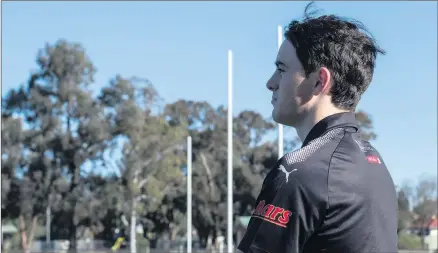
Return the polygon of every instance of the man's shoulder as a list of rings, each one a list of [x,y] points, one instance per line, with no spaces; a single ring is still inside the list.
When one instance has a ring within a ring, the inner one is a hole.
[[[329,167],[331,158],[345,134],[345,130],[342,128],[336,128],[326,133],[320,137],[315,139],[306,145],[292,152],[290,152],[284,155],[282,163],[285,168],[290,169],[294,168],[298,170],[303,170],[303,172],[311,173],[316,171],[326,171]]]
[[[366,250],[368,246],[376,249],[389,244],[397,243],[393,240],[397,225],[397,198],[394,183],[388,170],[382,158],[376,148],[367,141],[362,138],[358,132],[354,133],[346,133],[344,137],[335,150],[330,163],[328,178],[328,202],[327,217],[332,217],[325,220],[324,229],[330,230],[332,228],[341,229],[345,229],[349,226],[355,233],[346,235],[339,240],[352,242],[351,245],[363,247]],[[368,236],[372,234],[373,239],[361,245],[357,245],[353,242],[359,237]],[[349,250],[337,250],[340,252]]]
[[[362,138],[359,132],[343,128],[335,128],[301,148],[289,153],[285,154],[281,161],[277,166],[277,170],[292,175],[292,170],[294,173],[294,177],[298,184],[304,185],[327,182],[330,171],[338,169],[347,170],[353,173],[357,173],[357,168],[359,167],[366,171],[368,167],[374,167],[378,165],[386,170],[386,167],[382,158],[376,148]],[[353,169],[350,171],[349,168]]]
[[[286,153],[276,166],[274,174],[275,173],[284,178],[282,187],[281,187],[284,192],[293,194],[296,191],[304,191],[311,195],[318,195],[324,199],[327,191],[327,181],[331,157],[343,136],[343,130],[339,129],[321,137],[316,139],[305,146],[292,152]]]
[[[344,165],[342,166],[346,166],[349,164],[355,167],[361,166],[364,167],[371,167],[376,165],[380,165],[386,168],[382,157],[376,148],[368,141],[362,138],[360,132],[346,132],[341,140],[334,150],[331,159],[332,162],[331,167],[337,164],[333,164],[333,160],[342,160]]]
[[[332,193],[336,194],[335,189],[343,189],[342,192],[359,193],[362,195],[372,194],[377,188],[380,193],[386,191],[391,195],[395,187],[392,178],[386,165],[382,157],[376,148],[368,141],[363,139],[360,133],[346,133],[335,149],[331,158],[330,165],[328,171],[328,183]]]

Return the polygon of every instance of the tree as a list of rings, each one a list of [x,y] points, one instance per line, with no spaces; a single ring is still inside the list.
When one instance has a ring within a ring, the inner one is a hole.
[[[223,221],[226,208],[226,202],[224,196],[224,179],[221,175],[226,167],[226,136],[226,113],[223,108],[213,109],[207,102],[199,102],[180,100],[174,103],[166,105],[164,113],[170,124],[183,127],[187,126],[189,130],[189,134],[192,138],[193,162],[193,192],[202,192],[205,194],[193,194],[193,205],[197,207],[193,212],[193,224],[197,231],[200,237],[201,245],[205,247],[207,243],[208,237],[220,230],[220,225]],[[185,196],[186,191],[183,191]]]
[[[17,90],[11,90],[2,101],[3,117],[5,124],[2,124],[2,133],[4,137],[3,145],[5,145],[3,160],[2,171],[3,180],[5,184],[11,186],[11,189],[6,188],[5,191],[12,190],[8,196],[9,207],[15,208],[10,213],[10,218],[18,218],[21,237],[22,247],[25,252],[29,251],[33,241],[35,229],[39,218],[43,215],[47,204],[51,189],[51,185],[55,176],[52,174],[55,163],[49,158],[50,154],[47,149],[48,144],[51,140],[54,130],[54,122],[48,117],[42,115],[44,104],[48,101],[38,96],[38,92],[32,89],[22,87]],[[21,118],[25,118],[25,122],[28,126],[27,129],[22,128],[22,122]],[[14,117],[11,115],[19,115],[19,118]]]
[[[39,185],[34,181],[40,179],[41,173],[32,173],[32,166],[27,167],[28,164],[24,158],[23,151],[24,147],[23,142],[26,133],[22,128],[21,119],[12,117],[6,110],[2,116],[2,209],[2,220],[5,218],[14,219],[19,218],[19,223],[21,240],[21,244],[24,252],[29,252],[33,239],[41,206],[40,203],[42,197]],[[16,177],[17,173],[23,174],[21,179]],[[31,165],[38,161],[33,160]]]
[[[121,179],[119,175],[113,172],[111,175],[104,177],[100,177],[99,181],[104,179],[104,184],[95,187],[98,192],[98,197],[101,201],[99,208],[100,208],[101,218],[97,221],[100,223],[101,229],[96,235],[96,239],[104,240],[107,242],[107,246],[110,247],[114,244],[113,229],[123,227],[123,220],[124,214],[123,210],[124,206],[125,189],[121,183]]]
[[[78,44],[70,43],[64,40],[60,40],[53,45],[47,45],[39,51],[37,58],[38,69],[32,73],[26,88],[22,87],[19,91],[10,93],[6,100],[6,109],[17,112],[24,116],[26,123],[30,126],[29,134],[26,143],[26,148],[32,152],[32,174],[29,176],[45,182],[44,187],[46,207],[51,193],[51,183],[58,177],[65,177],[69,183],[69,190],[62,193],[64,211],[68,212],[68,219],[64,221],[69,230],[70,250],[76,250],[76,228],[80,222],[77,211],[82,196],[81,187],[81,172],[84,167],[85,162],[99,160],[111,136],[107,120],[103,115],[103,107],[92,97],[92,93],[86,88],[92,83],[95,70],[84,49]]]
[[[172,154],[184,148],[184,129],[172,126],[160,115],[154,114],[153,110],[159,100],[158,94],[149,81],[138,78],[127,79],[117,76],[111,82],[109,87],[103,89],[100,98],[108,110],[108,117],[111,123],[115,140],[123,141],[122,158],[117,164],[118,168],[121,173],[125,195],[129,202],[127,206],[130,213],[130,241],[131,253],[136,253],[136,232],[138,213],[146,213],[160,207],[160,203],[168,191],[172,190],[175,184],[180,181],[181,173],[181,160]]]
[[[234,162],[234,175],[235,180],[234,189],[234,199],[237,205],[235,211],[238,216],[249,215],[252,213],[253,206],[260,191],[263,180],[271,168],[274,166],[278,159],[277,149],[272,142],[261,143],[262,139],[275,128],[274,124],[266,120],[258,113],[251,111],[242,111],[234,120],[234,125],[233,130],[235,133],[235,141],[237,156]]]
[[[398,190],[397,194],[398,202],[398,225],[397,234],[406,229],[411,221],[412,213],[411,215],[410,208],[409,195],[402,189]]]
[[[424,250],[425,245],[424,238],[427,234],[427,231],[425,231],[425,228],[431,220],[433,216],[437,216],[437,197],[436,192],[437,188],[437,183],[435,179],[421,179],[418,183],[415,189],[415,197],[416,203],[413,210],[416,216],[416,224],[420,229],[419,234],[421,238],[421,245]]]
[[[369,114],[364,111],[360,110],[355,113],[355,114],[358,125],[361,131],[362,138],[367,141],[375,140],[377,138],[377,134],[374,132],[374,128],[372,118]]]
[[[193,154],[193,192],[204,194],[194,194],[193,199],[194,204],[197,208],[193,212],[193,224],[199,234],[201,246],[206,247],[210,237],[214,240],[218,234],[225,234],[226,229],[227,197],[227,110],[222,107],[214,108],[206,102],[180,100],[165,107],[165,113],[171,125],[187,125],[192,138]],[[234,180],[239,183],[234,184],[234,215],[241,215],[249,212],[258,193],[258,189],[268,168],[276,162],[276,158],[273,153],[273,144],[261,145],[262,138],[273,128],[273,124],[268,122],[258,113],[251,111],[243,111],[233,119],[233,154]],[[259,151],[253,155],[253,150]]]
[[[4,113],[2,116],[1,129],[1,133],[2,137],[1,142],[2,149],[1,151],[2,155],[1,174],[1,182],[2,219],[7,218],[14,213],[19,213],[15,210],[11,210],[15,203],[14,199],[18,198],[17,187],[18,187],[15,175],[16,175],[16,169],[20,167],[24,163],[22,153],[23,146],[22,142],[23,138],[23,132],[21,120],[13,117]]]

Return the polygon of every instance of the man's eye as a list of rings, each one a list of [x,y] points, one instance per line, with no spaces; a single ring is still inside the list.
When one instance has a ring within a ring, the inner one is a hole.
[[[280,73],[284,73],[284,70],[280,69],[278,69],[276,70]]]

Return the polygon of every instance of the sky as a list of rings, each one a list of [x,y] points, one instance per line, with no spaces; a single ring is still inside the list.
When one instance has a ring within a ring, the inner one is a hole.
[[[97,68],[93,89],[98,90],[117,74],[127,77],[136,76],[147,78],[153,83],[166,102],[173,102],[179,99],[207,101],[214,106],[227,105],[227,50],[233,50],[234,66],[233,111],[254,110],[266,117],[271,117],[271,94],[265,87],[266,82],[275,69],[274,62],[277,51],[277,25],[285,26],[293,19],[302,17],[306,2],[88,2],[12,2],[2,2],[2,92],[15,88],[27,81],[31,71],[37,68],[35,60],[37,51],[47,43],[53,44],[60,39],[81,43]],[[377,59],[377,65],[372,83],[359,104],[359,108],[371,114],[378,138],[372,142],[381,154],[396,184],[425,177],[437,177],[437,2],[398,1],[390,2],[369,1],[365,2],[317,2],[317,7],[328,13],[357,19],[364,23],[388,54]],[[294,138],[295,131],[288,131],[285,139]]]

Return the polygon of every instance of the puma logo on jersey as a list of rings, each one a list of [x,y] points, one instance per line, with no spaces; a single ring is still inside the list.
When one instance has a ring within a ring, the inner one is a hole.
[[[280,164],[280,167],[279,165],[278,170],[283,171],[281,172],[285,173],[286,180],[286,184],[288,181],[289,175],[293,172],[298,170],[296,169],[291,170],[293,171],[288,172],[284,166]]]

